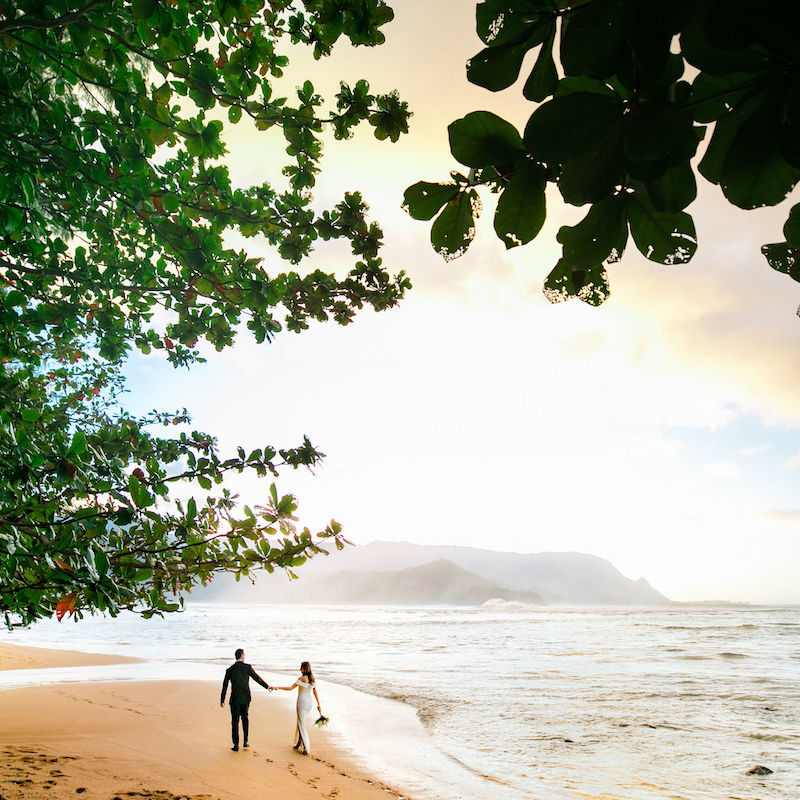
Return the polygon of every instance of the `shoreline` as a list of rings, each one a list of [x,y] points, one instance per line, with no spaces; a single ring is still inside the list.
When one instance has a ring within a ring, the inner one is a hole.
[[[142,663],[144,659],[131,656],[113,655],[28,646],[2,642],[0,646],[0,671],[23,669],[35,669],[101,666],[130,663]]]
[[[294,727],[294,694],[268,694],[255,685],[250,713],[250,749],[231,752],[229,710],[219,707],[219,686],[201,680],[167,680],[55,684],[3,690],[0,713],[0,795],[6,800],[30,800],[77,795],[93,798],[119,797],[152,800],[222,800],[344,798],[348,800],[409,799],[406,793],[397,791],[356,767],[334,743],[329,731],[311,726],[312,756],[302,756],[290,747]],[[142,659],[53,650],[0,643],[0,669],[39,669],[136,662]]]

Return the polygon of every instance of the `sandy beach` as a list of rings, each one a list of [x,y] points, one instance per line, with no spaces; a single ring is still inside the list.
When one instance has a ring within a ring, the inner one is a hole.
[[[35,800],[78,796],[103,800],[151,799],[156,800],[274,800],[314,798],[372,800],[403,795],[359,772],[328,742],[327,731],[312,728],[313,756],[301,756],[290,747],[294,726],[294,693],[263,693],[256,686],[250,712],[250,749],[237,752],[230,751],[230,714],[219,705],[219,686],[201,681],[161,681],[157,682],[75,683],[8,690],[0,693],[0,799],[5,800]],[[136,660],[0,644],[0,663],[4,669],[105,664]]]
[[[53,668],[108,665],[115,664],[141,662],[140,658],[80,652],[13,645],[0,644],[0,670]]]

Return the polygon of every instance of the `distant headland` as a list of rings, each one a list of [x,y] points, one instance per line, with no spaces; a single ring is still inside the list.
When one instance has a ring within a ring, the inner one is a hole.
[[[192,595],[191,600],[207,602],[261,602],[411,605],[481,605],[490,600],[503,600],[513,604],[616,605],[658,605],[672,602],[642,578],[634,581],[624,575],[608,561],[596,556],[575,552],[513,553],[458,546],[421,545],[404,542],[374,542],[316,558],[299,569],[300,580],[290,582],[281,574],[259,574],[254,583],[247,581],[218,580]]]

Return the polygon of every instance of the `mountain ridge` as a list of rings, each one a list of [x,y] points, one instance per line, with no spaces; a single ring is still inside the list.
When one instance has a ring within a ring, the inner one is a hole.
[[[401,598],[396,602],[426,604],[439,602],[478,605],[483,601],[476,600],[492,588],[492,598],[531,603],[582,605],[646,605],[667,604],[671,601],[651,586],[644,577],[634,580],[626,577],[610,562],[597,556],[577,552],[513,553],[454,545],[421,545],[405,542],[378,542],[333,552],[329,557],[320,556],[302,565],[299,581],[290,583],[277,575],[259,575],[255,584],[217,581],[206,589],[192,595],[193,600],[236,600],[252,602],[302,602],[393,603],[392,597]],[[472,577],[448,569],[426,583],[424,571],[403,577],[403,571],[437,563],[448,562]],[[451,581],[449,599],[430,599],[446,596],[436,588],[443,581]]]
[[[671,603],[669,599],[652,587],[646,579],[631,580],[625,576],[609,561],[600,557],[575,551],[530,553],[503,552],[459,545],[422,545],[405,542],[375,542],[347,549],[336,554],[335,561],[322,558],[316,559],[303,567],[309,575],[344,569],[360,571],[367,567],[371,570],[396,570],[444,558],[480,576],[515,589],[535,591],[548,603],[560,604],[645,605]]]
[[[341,571],[319,576],[312,581],[294,581],[277,594],[284,602],[335,603],[362,605],[481,605],[489,600],[500,598],[530,605],[543,604],[542,598],[534,592],[510,589],[483,578],[447,560],[440,560],[395,571],[375,571],[367,572]]]

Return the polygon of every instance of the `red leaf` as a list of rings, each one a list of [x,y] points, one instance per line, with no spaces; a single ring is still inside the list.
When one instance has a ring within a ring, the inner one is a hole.
[[[68,612],[71,615],[75,613],[75,601],[77,594],[73,592],[61,598],[56,606],[56,615],[59,623]]]

